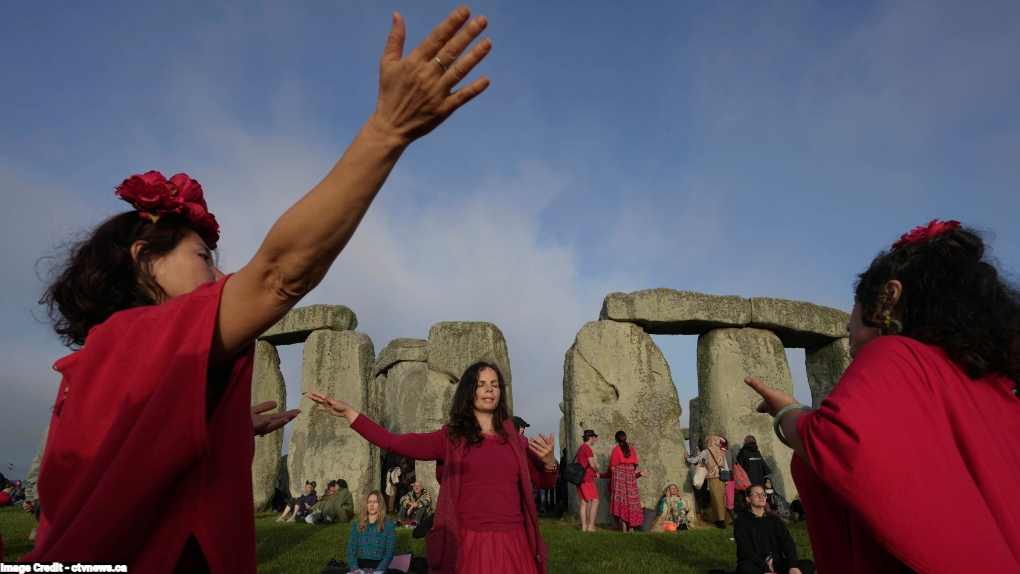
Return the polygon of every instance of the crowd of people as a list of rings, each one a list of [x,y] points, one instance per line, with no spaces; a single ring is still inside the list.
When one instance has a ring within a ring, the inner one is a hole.
[[[132,209],[108,219],[72,247],[54,271],[43,299],[57,335],[74,351],[53,365],[60,375],[34,496],[25,491],[24,509],[40,514],[37,545],[22,561],[124,562],[138,572],[253,572],[257,571],[251,471],[254,436],[274,432],[300,414],[296,410],[268,414],[274,403],[250,406],[254,341],[319,283],[348,241],[404,150],[489,86],[486,76],[455,89],[492,48],[487,38],[475,43],[488,22],[459,7],[416,48],[404,55],[404,20],[396,13],[381,63],[378,106],[329,174],[279,218],[250,262],[226,276],[213,263],[220,230],[198,183],[185,174],[144,173],[127,178],[115,191]],[[827,573],[907,571],[1015,571],[1020,569],[1020,517],[1010,511],[1020,459],[1008,455],[1020,430],[1016,381],[1020,380],[1020,291],[1001,276],[980,235],[954,221],[934,222],[901,237],[858,277],[849,329],[852,364],[816,411],[750,376],[744,381],[764,399],[758,410],[774,417],[775,433],[794,450],[792,473],[809,516],[808,528],[818,569]],[[334,396],[309,392],[321,411],[347,419],[352,430],[384,450],[412,460],[435,460],[441,489],[434,500],[415,480],[400,499],[402,520],[432,524],[425,535],[428,567],[434,573],[477,572],[545,573],[549,559],[531,492],[553,489],[560,474],[552,435],[523,436],[512,423],[503,375],[495,364],[480,362],[467,367],[456,386],[447,423],[433,432],[397,436]],[[772,486],[752,436],[735,456],[724,437],[710,436],[690,463],[704,466],[711,520],[720,528],[733,521],[739,571],[809,573],[814,565],[799,558],[782,516],[798,513]],[[321,498],[310,481],[279,518],[352,522],[347,554],[352,569],[381,571],[394,567],[394,524],[381,510],[395,505],[375,490],[357,512],[343,480],[331,480]],[[579,487],[581,531],[594,531],[599,502],[595,479],[609,479],[610,513],[624,532],[642,526],[637,449],[618,431],[607,468],[600,471],[593,449],[598,435],[586,429],[576,457],[585,474]],[[951,494],[955,528],[918,529],[915,525],[943,520],[948,508],[888,486],[891,479],[906,485],[931,485]],[[657,510],[672,525],[691,521],[676,484],[667,484]],[[5,485],[0,501],[21,495],[19,488]]]

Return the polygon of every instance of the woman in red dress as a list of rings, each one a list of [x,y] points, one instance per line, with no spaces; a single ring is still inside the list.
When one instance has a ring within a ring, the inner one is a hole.
[[[643,513],[636,479],[646,475],[642,472],[636,472],[638,461],[636,450],[628,444],[626,433],[621,430],[616,432],[615,439],[617,443],[612,452],[608,472],[599,476],[610,479],[609,487],[610,495],[610,512],[623,532],[629,532],[641,527],[643,523]]]
[[[550,488],[555,484],[558,467],[554,453],[554,435],[526,438],[517,433],[510,418],[503,377],[496,365],[480,362],[468,367],[458,383],[451,406],[449,422],[438,431],[422,434],[392,434],[342,401],[314,391],[307,396],[321,405],[319,409],[348,420],[353,430],[384,450],[419,460],[438,460],[436,473],[441,485],[436,507],[434,527],[426,534],[426,553],[431,573],[444,574],[546,573],[548,549],[540,534],[536,507],[533,502],[532,487]]]
[[[1020,372],[1020,291],[1005,281],[987,255],[983,239],[954,221],[934,222],[902,236],[889,251],[880,253],[859,277],[855,289],[855,303],[848,327],[853,362],[817,410],[798,404],[794,398],[749,377],[745,381],[765,399],[758,410],[774,415],[777,434],[795,450],[791,469],[805,508],[818,571],[830,573],[885,572],[1020,572],[1020,514],[1014,512],[1020,461],[1013,453],[1020,430],[1020,401],[1016,395]],[[952,527],[943,527],[946,495],[964,512],[955,514]]]
[[[36,549],[22,559],[29,562],[73,561],[127,563],[132,572],[256,572],[251,473],[254,435],[276,430],[298,413],[294,411],[253,418],[250,392],[254,341],[319,283],[352,234],[403,151],[489,85],[484,77],[452,93],[455,86],[491,49],[487,39],[468,49],[487,24],[483,16],[472,19],[464,7],[456,9],[417,49],[403,56],[404,23],[397,13],[381,61],[378,106],[331,172],[278,220],[251,261],[233,275],[225,276],[213,265],[219,229],[206,204],[201,185],[183,173],[168,179],[155,171],[131,177],[116,190],[135,209],[108,219],[72,249],[43,297],[56,331],[75,352],[55,364],[62,376],[38,481],[42,512]],[[262,412],[276,406],[270,402],[256,408]]]

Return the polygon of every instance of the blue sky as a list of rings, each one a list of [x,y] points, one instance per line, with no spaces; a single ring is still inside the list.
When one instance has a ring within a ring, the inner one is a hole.
[[[596,319],[605,294],[656,287],[802,300],[849,310],[853,277],[902,233],[935,217],[957,219],[993,234],[993,251],[1010,273],[1020,268],[1020,72],[1020,4],[911,2],[554,3],[489,1],[470,6],[489,17],[493,51],[477,71],[493,78],[488,91],[407,151],[349,247],[308,302],[351,306],[379,351],[392,337],[426,337],[431,324],[446,320],[492,321],[505,332],[510,352],[517,410],[539,430],[556,430],[563,357],[584,322]],[[302,2],[48,3],[8,1],[0,4],[0,264],[5,270],[0,298],[0,472],[23,477],[59,383],[49,365],[66,352],[41,322],[36,262],[77,231],[123,209],[112,188],[134,172],[187,172],[202,183],[223,231],[219,256],[225,271],[245,264],[276,217],[325,174],[375,106],[378,61],[394,9],[403,12],[409,28],[408,51],[456,5],[450,2]],[[656,337],[671,365],[684,411],[696,391],[693,337]],[[292,403],[296,403],[300,348],[282,350]],[[802,352],[790,352],[797,393],[806,400]]]

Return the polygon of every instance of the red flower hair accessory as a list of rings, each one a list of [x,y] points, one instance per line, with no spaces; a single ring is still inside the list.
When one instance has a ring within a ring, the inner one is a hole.
[[[139,212],[141,218],[156,223],[163,216],[169,213],[175,213],[185,216],[198,230],[200,235],[210,249],[215,249],[219,238],[219,227],[214,216],[208,211],[201,185],[184,173],[176,174],[168,180],[158,171],[150,171],[141,175],[133,175],[116,188],[116,195],[128,202]]]
[[[962,227],[959,221],[952,220],[941,222],[936,218],[930,222],[927,226],[919,226],[908,233],[902,235],[900,239],[891,246],[893,250],[900,248],[907,245],[927,240],[952,230],[960,229]]]

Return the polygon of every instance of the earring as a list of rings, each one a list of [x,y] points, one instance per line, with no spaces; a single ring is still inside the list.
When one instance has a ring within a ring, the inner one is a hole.
[[[894,324],[896,325],[897,330],[897,334],[902,333],[903,331],[903,323],[896,319],[892,318],[891,314],[889,310],[884,310],[883,313],[884,319],[883,323],[887,328]]]

